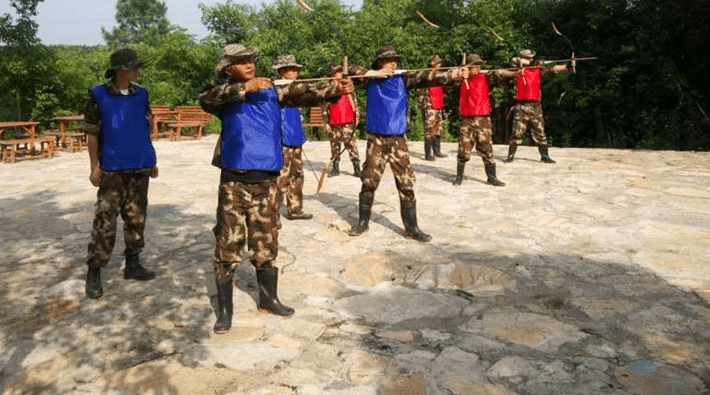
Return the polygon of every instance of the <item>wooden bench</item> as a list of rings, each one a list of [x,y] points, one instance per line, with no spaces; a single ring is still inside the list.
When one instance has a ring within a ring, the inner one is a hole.
[[[326,123],[323,117],[323,113],[321,107],[311,107],[309,111],[309,117],[308,121],[301,123],[303,128],[310,127],[313,133],[318,140],[322,140],[317,129],[318,128],[325,129]]]
[[[28,138],[15,138],[17,139],[4,140],[0,140],[0,146],[2,150],[2,161],[13,163],[17,161],[17,154],[31,154],[31,149],[29,146],[32,141]],[[35,142],[40,144],[40,153],[42,157],[49,158],[53,158],[54,149],[56,142],[56,136],[40,136],[35,139]]]
[[[151,107],[151,119],[152,129],[151,138],[155,140],[159,138],[161,130],[162,125],[169,123],[170,120],[174,113],[169,105],[155,105]]]
[[[175,109],[175,121],[167,122],[170,140],[180,140],[182,136],[182,128],[192,128],[196,129],[195,136],[196,139],[201,139],[205,125],[212,120],[212,115],[202,110],[202,108],[198,106],[177,106]]]

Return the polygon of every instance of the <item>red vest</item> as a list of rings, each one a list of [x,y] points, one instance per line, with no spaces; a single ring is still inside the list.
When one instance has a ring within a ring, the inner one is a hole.
[[[541,101],[541,75],[540,70],[537,66],[536,68],[527,68],[523,70],[523,75],[519,74],[516,78],[516,100],[521,101]]]
[[[477,116],[488,115],[490,112],[490,107],[489,90],[485,74],[480,73],[473,76],[468,79],[468,89],[466,84],[462,82],[460,93],[459,111],[462,116]]]
[[[429,87],[428,89],[430,97],[431,105],[432,109],[437,110],[442,109],[444,104],[443,91],[443,87],[438,86],[436,87]]]
[[[354,122],[354,112],[350,101],[346,95],[342,95],[338,102],[334,105],[330,105],[329,109],[330,115],[331,125],[341,125],[350,123]]]

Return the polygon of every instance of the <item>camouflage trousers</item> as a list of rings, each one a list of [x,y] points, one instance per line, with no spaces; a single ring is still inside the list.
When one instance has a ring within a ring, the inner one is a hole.
[[[124,223],[125,256],[132,256],[140,253],[144,245],[144,232],[148,199],[149,174],[141,172],[130,173],[124,172],[103,172],[97,196],[96,208],[91,235],[91,239],[88,246],[88,255],[87,264],[91,267],[103,267],[107,265],[115,244],[117,220],[119,212]]]
[[[347,123],[349,124],[336,125],[332,125],[329,135],[331,150],[331,159],[335,157],[337,162],[340,158],[338,156],[340,153],[340,144],[343,143],[349,154],[351,161],[359,161],[359,155],[357,145],[357,140],[353,123]]]
[[[366,199],[373,200],[375,192],[380,182],[388,162],[394,174],[396,186],[398,190],[400,202],[415,202],[414,189],[415,175],[411,167],[408,151],[408,144],[404,135],[394,136],[387,136],[371,134],[368,138],[366,160],[363,167],[361,181],[362,179],[362,186],[359,198],[361,200]]]
[[[276,259],[278,252],[278,230],[276,224],[276,180],[269,180],[257,183],[221,182],[219,186],[217,214],[217,223],[213,230],[215,238],[214,268],[217,276],[231,275],[240,263],[245,245],[247,246],[250,261],[257,269]]]
[[[284,164],[281,170],[277,183],[277,212],[280,208],[280,205],[285,195],[288,213],[302,213],[303,209],[303,197],[304,173],[304,169],[302,157],[302,147],[291,147],[283,146],[284,158]]]
[[[460,162],[469,162],[474,143],[477,151],[485,164],[489,164],[494,163],[492,144],[492,133],[490,116],[462,116],[457,159]]]
[[[433,109],[430,107],[422,110],[422,113],[424,125],[424,132],[426,140],[432,140],[436,137],[440,136],[443,130],[443,120],[442,111]]]
[[[529,125],[532,130],[531,133],[535,144],[544,146],[548,144],[544,129],[544,121],[543,117],[542,106],[540,102],[518,102],[513,109],[513,123],[512,130],[514,143],[520,146],[523,142],[523,137]]]

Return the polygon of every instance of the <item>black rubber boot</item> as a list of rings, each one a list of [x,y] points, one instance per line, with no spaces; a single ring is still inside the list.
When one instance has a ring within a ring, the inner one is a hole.
[[[432,239],[430,235],[424,233],[418,228],[416,212],[416,202],[401,202],[401,215],[405,229],[404,237],[412,238],[419,242],[428,242]]]
[[[556,163],[556,161],[554,160],[549,156],[548,147],[547,145],[540,145],[542,146],[538,146],[538,150],[541,156],[541,161],[545,163]]]
[[[278,269],[269,262],[265,266],[258,269],[256,273],[259,290],[259,295],[258,308],[260,311],[282,316],[289,316],[293,314],[295,309],[282,305],[277,296],[278,273]]]
[[[358,224],[349,231],[349,236],[358,236],[366,232],[369,228],[369,222],[371,215],[372,201],[371,199],[363,198],[361,197],[359,201],[359,217]]]
[[[443,154],[441,152],[440,142],[441,136],[436,136],[432,142],[432,147],[434,156],[440,158],[444,158],[447,156]]]
[[[453,183],[453,185],[461,185],[464,177],[464,173],[465,167],[466,162],[457,161],[457,171],[456,178]]]
[[[219,334],[227,333],[231,327],[233,314],[233,277],[231,274],[224,276],[216,276],[215,280],[217,288],[217,310],[216,312],[217,320],[213,328],[214,333]]]
[[[89,267],[88,270],[86,279],[85,292],[87,297],[97,299],[95,298],[100,298],[103,294],[101,279],[101,267]]]
[[[339,171],[339,161],[333,161],[332,164],[331,168],[328,172],[328,177],[332,177],[337,176],[340,174]]]
[[[362,174],[361,171],[359,161],[358,159],[352,159],[353,167],[353,176],[360,178]]]
[[[509,163],[514,161],[514,157],[517,149],[517,144],[513,143],[510,143],[509,147],[508,154],[507,158],[502,162],[507,163]]]
[[[139,255],[135,254],[136,255],[126,256],[125,268],[124,273],[124,279],[132,279],[142,281],[153,280],[156,276],[155,272],[149,271],[140,264]]]
[[[496,164],[494,163],[485,163],[484,166],[487,177],[487,184],[489,184],[495,186],[505,186],[505,183],[497,179],[496,174]]]
[[[426,160],[430,161],[434,161],[435,159],[432,155],[432,141],[428,138],[425,137],[424,143],[425,159]]]

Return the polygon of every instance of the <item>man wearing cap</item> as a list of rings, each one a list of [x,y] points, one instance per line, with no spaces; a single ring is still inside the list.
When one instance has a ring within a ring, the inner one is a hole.
[[[86,134],[90,161],[90,182],[98,188],[96,207],[87,259],[88,270],[85,289],[86,295],[91,298],[102,297],[101,268],[108,264],[115,242],[117,219],[119,212],[124,222],[125,256],[124,279],[151,280],[156,275],[140,264],[139,255],[144,245],[144,235],[149,177],[157,177],[156,154],[150,139],[150,107],[147,91],[135,83],[139,76],[142,63],[133,49],[122,49],[110,55],[110,66],[105,75],[107,83],[90,88],[86,107],[83,128]]]
[[[199,99],[204,110],[218,116],[222,123],[222,131],[216,147],[212,163],[221,169],[217,210],[217,223],[213,230],[215,237],[214,267],[217,290],[217,319],[213,331],[219,334],[228,332],[231,327],[233,308],[232,296],[234,271],[241,261],[242,250],[247,244],[250,261],[255,268],[259,291],[258,310],[282,316],[291,316],[295,310],[280,303],[277,294],[278,270],[274,265],[278,250],[278,237],[276,195],[276,180],[283,165],[281,106],[316,105],[327,99],[336,99],[353,89],[350,81],[332,81],[320,88],[310,84],[295,82],[274,87],[270,78],[258,77],[254,74],[258,48],[229,43],[224,49],[215,69],[217,81],[202,91]]]
[[[435,72],[430,70],[412,71],[402,71],[396,70],[400,59],[393,46],[387,45],[379,49],[370,70],[359,67],[354,67],[355,74],[371,77],[362,79],[367,91],[367,126],[369,133],[366,158],[362,174],[362,187],[359,196],[359,217],[357,225],[350,230],[349,234],[353,236],[360,235],[369,229],[369,222],[374,195],[388,163],[393,171],[399,195],[401,214],[405,229],[404,235],[420,242],[428,242],[432,237],[418,229],[416,213],[416,200],[414,194],[414,186],[415,176],[410,164],[407,141],[405,135],[408,131],[408,90],[433,86],[452,86],[467,76],[467,69],[457,69],[444,72]]]
[[[352,93],[347,95],[342,95],[336,104],[325,104],[321,107],[326,124],[325,128],[329,135],[331,151],[331,157],[332,165],[328,172],[328,176],[331,177],[339,175],[339,161],[341,152],[340,145],[342,141],[349,154],[353,167],[353,176],[357,177],[361,176],[360,162],[355,129],[359,123],[360,119],[360,111],[356,94]],[[336,61],[331,61],[330,66],[330,77],[335,78],[341,78],[343,75],[343,66]]]
[[[302,156],[303,151],[302,147],[306,140],[302,127],[301,117],[298,106],[287,106],[281,108],[283,140],[284,163],[277,181],[277,215],[279,215],[281,204],[285,195],[287,204],[287,220],[301,220],[312,219],[312,214],[303,213],[303,198],[304,170]],[[271,68],[277,72],[279,79],[296,80],[302,65],[297,63],[294,55],[288,54],[278,56]]]
[[[522,144],[524,135],[529,125],[532,129],[531,134],[541,156],[541,161],[545,163],[557,163],[549,156],[548,143],[544,130],[544,121],[541,100],[541,79],[567,69],[567,65],[556,65],[549,67],[545,67],[539,62],[533,62],[536,52],[527,49],[520,52],[519,57],[513,58],[511,62],[512,66],[520,69],[516,75],[516,88],[515,92],[516,102],[513,111],[512,139],[509,143],[508,157],[503,161],[507,163],[513,162],[518,145]],[[572,60],[572,68],[576,62]]]
[[[492,134],[490,114],[491,109],[489,91],[489,83],[502,76],[510,77],[515,76],[516,72],[507,70],[482,70],[481,65],[484,61],[478,54],[468,54],[465,59],[465,64],[469,71],[469,77],[464,84],[461,84],[459,106],[459,112],[461,116],[460,133],[457,161],[457,174],[453,185],[461,185],[464,175],[465,164],[470,160],[474,144],[483,161],[488,184],[496,186],[505,186],[503,182],[497,179],[492,146]]]
[[[424,143],[425,159],[427,160],[434,161],[436,157],[442,158],[447,157],[440,151],[440,141],[444,123],[442,113],[444,105],[444,92],[442,86],[434,86],[430,87],[417,89],[417,102],[423,118],[425,139]],[[442,60],[436,53],[429,58],[429,68],[436,73],[442,64]]]

